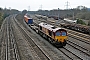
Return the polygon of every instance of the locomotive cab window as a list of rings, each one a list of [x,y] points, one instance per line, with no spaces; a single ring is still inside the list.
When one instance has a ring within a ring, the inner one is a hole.
[[[52,34],[52,32],[50,30],[49,33],[50,37]]]
[[[42,30],[42,27],[40,25],[40,30]]]
[[[62,36],[66,36],[66,32],[64,31],[62,31]]]

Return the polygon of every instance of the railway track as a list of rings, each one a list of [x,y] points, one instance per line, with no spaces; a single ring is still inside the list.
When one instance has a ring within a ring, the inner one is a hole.
[[[63,48],[60,48],[62,53],[65,54],[69,59],[73,60],[74,58],[75,60],[78,59],[78,60],[89,60],[90,58],[89,58],[90,56],[89,54],[90,53],[90,50],[86,48],[86,47],[80,46],[80,44],[77,43],[74,43],[74,41],[73,40],[69,40],[67,46]],[[21,25],[21,27],[23,30],[22,32],[25,32],[25,33],[22,34],[22,35],[25,34],[26,36],[23,37],[27,37],[26,32],[28,34],[28,31],[25,30],[25,28],[22,27]],[[27,44],[30,44],[29,41],[28,41],[30,38],[24,40],[27,40]],[[37,56],[38,54],[36,56]],[[40,22],[40,21],[39,21]],[[18,24],[17,25],[18,25]],[[20,25],[20,24],[19,24]],[[20,27],[19,27],[20,28]],[[21,30],[20,30],[21,31]],[[24,30],[25,30],[25,31]],[[29,32],[30,32],[30,31]],[[36,46],[35,46],[36,47]],[[31,49],[32,49],[32,48]],[[40,58],[39,59],[40,59]]]
[[[31,60],[31,59],[42,60],[53,60],[49,55],[48,56],[44,50],[43,52],[43,49],[38,46],[37,45],[33,39],[31,34],[30,36],[29,33],[30,32],[32,31],[28,31],[20,24],[19,24],[15,18],[12,18],[8,17],[5,21],[3,25],[1,26],[5,28],[1,28],[2,35],[1,38],[0,43],[2,43],[2,45],[0,44],[2,47],[3,48],[0,48],[1,53],[0,54],[0,58],[1,56],[0,60],[22,60],[22,58],[19,53],[21,51],[19,51],[15,36],[14,34],[16,34],[12,31],[14,31],[13,23],[17,26],[18,25],[17,29],[21,32],[22,32],[21,35],[23,35],[24,39],[26,42],[29,48],[30,51],[31,49],[31,52],[30,52],[33,57],[29,56],[25,58],[27,59],[25,59],[23,55],[24,60],[28,59]],[[87,48],[82,45],[79,44],[74,42],[73,40],[68,40],[68,44],[63,48],[59,48],[59,50],[71,60],[77,59],[78,60],[90,60],[90,48],[89,47]],[[84,37],[83,39],[84,34],[83,36],[79,37],[81,38],[78,37],[77,41],[79,41],[79,40],[83,42],[82,39],[88,43],[83,43],[85,44],[89,46],[90,46],[89,43],[89,41],[86,41],[89,40],[88,35],[87,36],[85,35],[87,38]],[[79,34],[71,31],[71,34],[76,33],[74,35],[78,34],[78,36],[82,35],[83,34]],[[15,19],[15,21],[13,21],[11,20]],[[75,40],[77,38],[76,36]],[[29,55],[27,54],[26,54],[24,55]],[[71,36],[73,36],[72,34]],[[84,40],[85,38],[86,40]]]
[[[20,60],[19,56],[17,52],[18,52],[17,49],[17,48],[14,37],[12,29],[11,25],[12,26],[10,23],[12,23],[8,20],[10,20],[10,16],[6,18],[5,23],[1,26],[3,26],[2,33],[3,33],[2,38],[2,42],[0,43],[2,43],[1,56],[1,60]]]
[[[2,57],[0,58],[1,60],[5,60],[7,58],[4,56],[8,56],[5,54],[6,50],[6,39],[2,39],[5,38],[6,34],[5,32],[7,31],[7,27],[6,23],[7,25],[6,19],[5,19],[2,26],[1,27],[2,36],[1,37],[1,41],[0,42],[2,43],[1,46],[3,47],[0,48],[1,52],[0,56]],[[3,27],[5,28],[2,28]]]
[[[26,29],[29,34],[34,40],[33,40],[38,46],[39,47],[40,47],[43,52],[52,60],[64,60],[68,58],[64,58],[61,52],[57,51],[59,50],[53,46],[47,41],[39,35],[34,31],[32,30],[34,29],[32,29],[27,25],[23,19],[21,20],[22,21],[18,20],[20,24],[21,23],[23,26],[24,28],[25,26],[25,31]],[[33,36],[33,34],[34,34],[34,35]],[[64,56],[65,56],[65,55],[64,54]]]
[[[68,47],[67,48],[63,47],[65,48],[60,48],[59,50],[68,57],[73,60],[73,59],[76,60],[76,59],[83,60],[83,59],[88,60],[90,59],[89,56],[90,58],[90,53],[88,49],[86,49],[83,47],[79,45],[74,43],[75,42],[68,41],[68,45],[71,47],[73,47],[73,51],[75,48],[75,50],[81,52],[79,53],[84,55],[83,56],[78,54],[77,53],[72,51],[72,50],[67,49]]]
[[[71,60],[82,60],[82,58],[80,58],[76,55],[70,51],[66,48],[62,47],[64,48],[59,48],[59,50]]]
[[[10,46],[11,52],[10,50],[11,56],[11,60],[13,60],[12,56],[13,57],[17,59],[15,60],[20,60],[20,58],[18,48],[15,37],[14,36],[12,25],[10,25],[11,28],[10,29],[11,33],[10,31]]]
[[[70,59],[72,59],[72,60],[75,59],[76,60],[77,59],[83,60],[84,59],[84,60],[89,60],[90,59],[90,51],[89,48],[86,48],[86,47],[82,46],[77,43],[74,42],[73,40],[70,40],[68,41],[68,44],[67,44],[68,46],[61,49],[61,48],[59,49],[63,54],[65,54],[66,56],[69,57]],[[65,29],[68,31],[68,34],[70,37],[73,37],[74,39],[77,39],[77,41],[81,41],[81,42],[84,42],[85,44],[89,44],[87,46],[89,45],[90,46],[90,36],[88,35],[77,32],[74,31]],[[49,22],[47,21],[47,22],[43,20],[43,21],[41,21],[41,22],[45,22],[50,24],[52,24],[52,23],[50,23],[50,21]],[[40,19],[39,22],[36,19],[35,22],[40,23]],[[69,52],[66,52],[67,49]],[[71,49],[73,49],[73,51]],[[71,48],[71,49],[68,49]],[[74,56],[71,56],[74,55]],[[79,52],[77,53],[77,52]],[[71,53],[73,53],[71,54]],[[68,54],[70,54],[68,55]],[[75,51],[74,50],[75,50]],[[83,56],[82,56],[83,55]]]
[[[90,42],[89,38],[90,40],[90,36],[86,34],[84,34],[77,32],[69,30],[68,33],[69,33],[82,37],[88,39]]]
[[[69,45],[80,51],[85,54],[85,55],[90,56],[90,51],[87,49],[73,42],[69,41],[68,44]]]
[[[70,59],[73,60],[89,60],[90,58],[90,51],[87,49],[73,42],[69,41],[68,40],[67,46],[63,47],[64,48],[60,48],[58,49]],[[69,47],[69,48],[68,49],[68,47]]]
[[[19,30],[22,31],[22,35],[25,35],[22,37],[26,37],[25,41],[26,39],[28,46],[29,44],[29,48],[32,52],[33,58],[37,60],[52,60],[44,53],[46,52],[43,52],[41,48],[37,46],[37,43],[36,45],[33,39],[31,39],[33,38],[28,35],[28,31],[24,30],[26,29],[21,26],[20,25],[17,21],[16,19],[15,22],[18,26]],[[14,19],[15,19],[15,18],[14,17]]]
[[[89,39],[82,37],[69,33],[68,34],[70,35],[67,35],[78,40],[90,45],[90,39]],[[89,37],[89,36],[88,35],[88,37]]]
[[[90,58],[90,52],[86,49],[85,49],[80,46],[78,46],[72,43],[69,43],[66,45],[70,47],[74,50],[72,51],[71,49],[67,48],[67,49],[82,59],[87,60],[89,60]]]

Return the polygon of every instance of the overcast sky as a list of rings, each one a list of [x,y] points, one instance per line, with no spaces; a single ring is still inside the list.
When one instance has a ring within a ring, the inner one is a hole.
[[[68,1],[69,2],[68,5],[69,5],[68,8],[76,8],[78,6],[83,5],[81,6],[85,6],[89,8],[90,8],[90,0],[4,0],[0,0],[0,7],[2,8],[6,8],[4,7],[8,8],[11,7],[11,9],[16,9],[21,11],[25,9],[28,10],[30,5],[30,10],[33,11],[35,11],[42,8],[42,10],[47,10],[58,9],[58,8],[62,9],[66,9],[66,5],[67,3],[66,2]]]

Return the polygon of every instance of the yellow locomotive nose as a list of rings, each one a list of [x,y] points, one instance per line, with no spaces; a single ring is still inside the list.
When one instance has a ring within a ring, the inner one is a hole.
[[[55,40],[58,42],[62,42],[63,43],[66,39],[67,41],[67,36],[55,36]]]

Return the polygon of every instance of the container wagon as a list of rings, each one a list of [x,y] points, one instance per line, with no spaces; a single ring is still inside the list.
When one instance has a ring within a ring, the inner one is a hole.
[[[33,24],[33,19],[25,15],[24,18],[25,22],[28,24]]]

